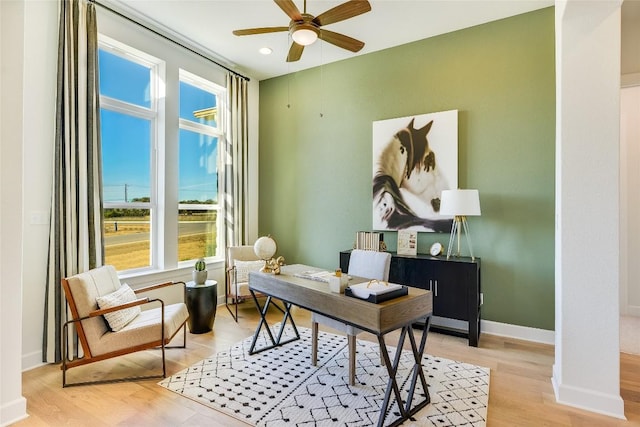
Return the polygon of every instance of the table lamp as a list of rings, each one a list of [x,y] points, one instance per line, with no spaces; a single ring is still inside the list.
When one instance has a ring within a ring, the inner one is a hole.
[[[447,259],[450,258],[455,238],[457,241],[457,252],[456,256],[460,257],[460,251],[461,229],[464,228],[465,233],[467,240],[468,247],[472,260],[475,260],[472,249],[471,242],[471,238],[467,221],[467,216],[480,216],[481,212],[479,198],[479,192],[475,189],[458,189],[454,190],[443,190],[441,194],[440,215],[454,216],[449,243],[447,250]]]

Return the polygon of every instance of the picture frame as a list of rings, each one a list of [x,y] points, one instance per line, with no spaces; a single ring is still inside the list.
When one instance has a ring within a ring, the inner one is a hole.
[[[373,122],[373,134],[372,191],[373,195],[372,220],[374,230],[390,231],[407,229],[424,232],[447,232],[451,230],[452,218],[439,215],[440,194],[442,190],[455,189],[458,185],[458,110],[445,111],[383,120]]]

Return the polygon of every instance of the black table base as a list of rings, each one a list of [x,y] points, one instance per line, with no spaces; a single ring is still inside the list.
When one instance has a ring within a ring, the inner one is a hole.
[[[411,322],[402,327],[398,341],[394,360],[391,361],[384,338],[385,334],[377,334],[382,359],[389,375],[389,379],[378,419],[378,427],[382,427],[393,407],[389,407],[393,396],[401,416],[389,426],[394,427],[400,425],[430,403],[430,397],[427,384],[422,366],[422,361],[431,319],[430,315],[425,321],[425,325],[422,329],[419,344],[416,340]],[[251,290],[252,297],[260,314],[261,318],[253,337],[249,352],[250,356],[291,342],[300,339],[298,331],[290,312],[293,304],[282,300],[283,308],[276,303],[271,296],[267,296],[265,303],[261,306],[253,290]],[[409,338],[414,363],[409,375],[410,377],[408,393],[406,401],[402,399],[397,377],[397,372],[404,344],[407,337]],[[268,324],[266,317],[269,307],[274,307],[283,314],[279,329],[275,337]],[[258,349],[254,349],[263,327],[268,334],[271,344]],[[287,321],[291,324],[295,332],[295,336],[282,342],[282,337]],[[423,390],[423,399],[414,404],[414,398],[415,388],[419,379]]]
[[[253,338],[249,351],[250,355],[274,348],[287,343],[300,339],[298,331],[294,321],[291,315],[290,310],[293,304],[283,301],[282,302],[285,307],[281,307],[274,301],[273,301],[271,296],[267,296],[266,300],[262,308],[253,290],[250,290],[252,297],[261,316],[261,319],[255,332]],[[278,330],[277,337],[274,336],[267,322],[266,315],[270,306],[274,307],[282,313],[283,317],[280,324],[280,329]],[[258,338],[263,327],[267,333],[272,344],[258,349],[256,351],[255,347]],[[296,336],[282,342],[282,337],[287,321],[291,324]]]

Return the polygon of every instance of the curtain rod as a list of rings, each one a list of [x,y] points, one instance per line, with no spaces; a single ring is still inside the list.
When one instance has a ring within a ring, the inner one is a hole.
[[[127,16],[96,0],[88,0],[91,2],[114,14],[119,16],[147,30],[160,37],[185,49],[203,58],[228,71],[242,78],[247,81],[250,81],[250,78],[241,74],[234,70],[220,63],[204,54],[169,37],[141,23],[132,18]]]

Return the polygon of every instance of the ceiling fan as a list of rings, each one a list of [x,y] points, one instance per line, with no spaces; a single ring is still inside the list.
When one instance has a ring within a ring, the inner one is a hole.
[[[371,7],[367,0],[350,0],[324,12],[316,17],[306,13],[306,0],[304,0],[304,10],[302,14],[292,0],[273,0],[291,19],[289,26],[252,28],[232,31],[234,35],[239,36],[289,31],[293,40],[287,58],[287,62],[298,61],[303,53],[304,47],[313,43],[318,38],[341,48],[357,53],[364,46],[363,42],[345,35],[320,28],[323,26],[342,21],[370,11]]]

